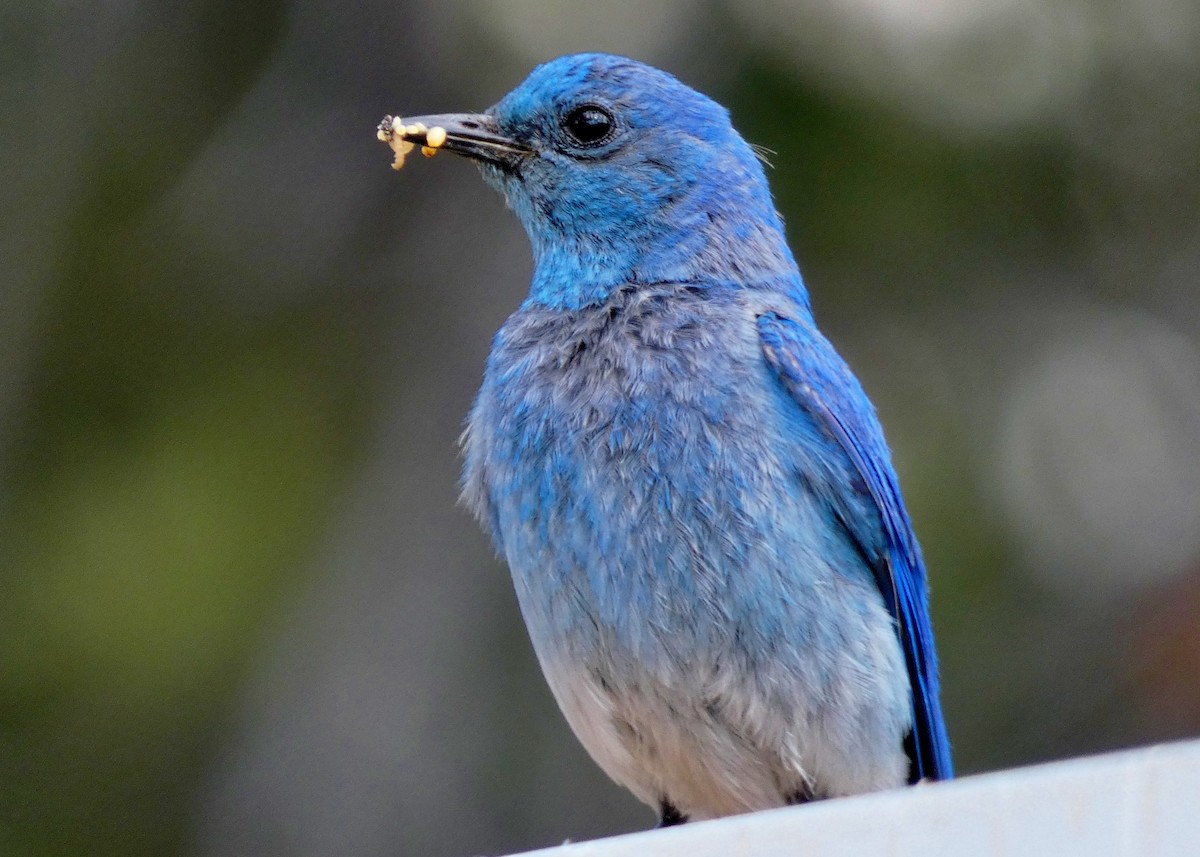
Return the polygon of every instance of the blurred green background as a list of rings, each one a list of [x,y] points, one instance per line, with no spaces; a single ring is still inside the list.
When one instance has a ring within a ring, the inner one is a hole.
[[[604,778],[570,736],[534,664],[505,571],[456,499],[457,439],[493,331],[522,297],[530,269],[525,237],[469,164],[446,157],[393,174],[373,128],[382,115],[486,108],[543,59],[582,48],[621,52],[665,67],[728,105],[745,136],[775,151],[771,178],[823,326],[860,373],[884,418],[930,568],[950,727],[963,773],[1200,733],[1200,147],[1200,5],[1173,0],[1104,4],[1079,0],[668,0],[659,4],[381,0],[84,4],[0,5],[0,260],[0,855],[360,855],[497,853],[650,826],[651,814]]]

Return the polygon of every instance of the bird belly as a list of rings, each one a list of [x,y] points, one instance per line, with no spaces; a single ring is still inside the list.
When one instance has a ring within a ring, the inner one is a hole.
[[[902,742],[909,725],[909,685],[894,625],[869,574],[847,574],[842,567],[858,561],[853,550],[826,532],[829,523],[801,493],[762,485],[753,496],[773,498],[759,505],[742,498],[697,492],[694,473],[705,472],[716,486],[735,483],[716,460],[660,470],[657,480],[673,487],[673,511],[665,523],[651,478],[623,481],[616,466],[581,468],[608,473],[617,483],[591,476],[588,503],[609,492],[623,496],[599,515],[578,510],[560,516],[562,504],[543,510],[548,522],[513,536],[509,560],[530,634],[549,685],[577,737],[606,773],[654,808],[667,801],[694,820],[903,785],[909,769]],[[767,474],[773,469],[768,454],[756,456]],[[714,508],[710,520],[695,511],[700,505]],[[623,505],[628,527],[619,524],[618,505]]]
[[[587,670],[552,656],[542,660],[543,671],[555,697],[575,735],[607,775],[657,811],[666,801],[692,820],[735,814],[782,805],[779,785],[774,779],[770,760],[723,727],[702,716],[693,716],[697,700],[671,693],[662,687],[640,683],[636,690],[598,682]]]
[[[693,663],[682,662],[666,676],[660,668],[631,661],[619,648],[599,648],[582,657],[571,641],[555,640],[533,622],[530,627],[545,677],[571,728],[592,757],[610,777],[657,810],[666,800],[691,819],[718,817],[816,799],[903,786],[909,764],[902,748],[907,687],[901,655],[888,619],[884,614],[876,625],[874,639],[859,646],[875,656],[874,673],[863,687],[863,663],[851,663],[854,653],[791,652],[783,663],[760,663],[746,671],[722,674],[711,669],[712,653],[696,650]],[[830,667],[836,672],[828,687],[808,683],[796,673]]]

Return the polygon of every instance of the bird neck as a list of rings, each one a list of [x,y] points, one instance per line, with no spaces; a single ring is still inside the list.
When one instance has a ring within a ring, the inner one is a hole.
[[[568,310],[603,302],[621,285],[644,283],[720,284],[783,291],[807,306],[808,299],[795,261],[786,243],[781,223],[774,210],[759,213],[758,217],[732,216],[723,212],[699,211],[691,215],[668,209],[661,218],[580,233],[529,229],[535,264],[529,302]]]

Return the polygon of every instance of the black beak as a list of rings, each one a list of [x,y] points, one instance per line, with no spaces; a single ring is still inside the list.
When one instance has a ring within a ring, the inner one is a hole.
[[[443,149],[511,171],[533,151],[526,146],[500,133],[494,118],[486,114],[440,114],[414,117],[385,117],[379,128],[379,138],[393,145],[397,139],[436,151]]]

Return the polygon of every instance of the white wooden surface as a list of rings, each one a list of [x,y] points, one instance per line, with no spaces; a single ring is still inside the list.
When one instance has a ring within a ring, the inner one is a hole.
[[[528,852],[527,857],[764,857],[779,854],[801,857],[1035,857],[1200,857],[1200,740],[999,772],[889,792],[825,802]]]

